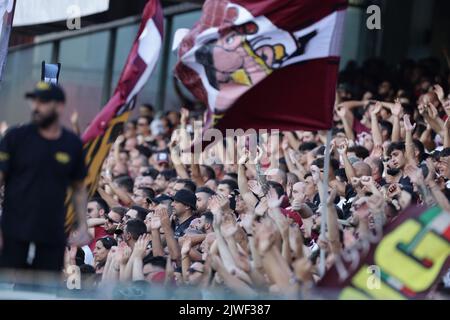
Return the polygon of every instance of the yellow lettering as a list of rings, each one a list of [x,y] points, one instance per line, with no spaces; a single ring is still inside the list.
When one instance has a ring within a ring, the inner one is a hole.
[[[393,276],[410,289],[416,292],[426,291],[434,281],[446,260],[450,254],[450,246],[448,242],[431,232],[426,233],[411,253],[415,257],[420,260],[426,258],[433,262],[432,268],[427,268],[397,248],[398,243],[408,245],[422,229],[422,225],[414,220],[409,220],[402,224],[392,232],[385,236],[377,247],[374,257],[376,264],[386,273]]]

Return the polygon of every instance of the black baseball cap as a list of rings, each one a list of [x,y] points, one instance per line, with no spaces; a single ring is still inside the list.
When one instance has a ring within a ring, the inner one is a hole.
[[[158,204],[160,204],[165,201],[172,201],[173,199],[170,195],[164,194],[162,194],[152,199],[148,198],[147,199],[151,202]]]
[[[62,88],[57,84],[40,81],[36,85],[33,91],[25,93],[25,98],[30,99],[38,99],[44,102],[54,101],[59,102],[65,102],[65,94]]]

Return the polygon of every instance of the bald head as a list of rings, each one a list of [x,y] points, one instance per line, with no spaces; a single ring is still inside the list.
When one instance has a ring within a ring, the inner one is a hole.
[[[356,177],[369,176],[371,176],[372,175],[371,168],[368,164],[362,161],[357,161],[352,165],[354,169]]]

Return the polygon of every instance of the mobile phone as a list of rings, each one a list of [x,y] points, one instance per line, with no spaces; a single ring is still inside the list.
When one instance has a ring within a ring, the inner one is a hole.
[[[46,61],[42,61],[41,72],[41,81],[45,81],[43,82],[58,84],[59,76],[61,67],[61,63],[52,64],[48,64],[44,62]]]

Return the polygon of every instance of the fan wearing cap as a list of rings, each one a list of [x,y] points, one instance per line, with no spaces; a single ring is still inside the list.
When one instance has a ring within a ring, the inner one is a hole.
[[[175,238],[182,237],[192,221],[195,217],[194,212],[196,209],[196,197],[194,193],[185,189],[177,191],[173,198],[173,202],[171,204],[174,213],[177,218],[174,225],[174,234]]]
[[[10,129],[0,143],[0,186],[5,183],[5,193],[0,235],[3,239],[3,246],[0,258],[0,266],[10,268],[31,268],[39,270],[60,271],[63,267],[63,261],[66,242],[65,225],[66,212],[65,207],[66,190],[71,187],[73,191],[72,196],[77,222],[77,237],[70,239],[73,245],[82,246],[88,244],[90,240],[86,219],[87,195],[83,181],[86,175],[82,143],[78,136],[63,127],[60,122],[65,106],[65,95],[61,87],[55,84],[39,82],[33,91],[24,95],[30,102],[32,117],[31,123]]]

